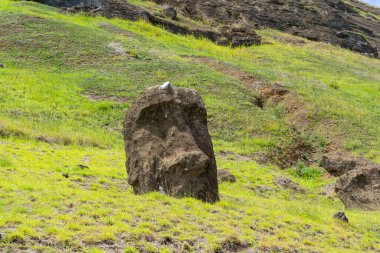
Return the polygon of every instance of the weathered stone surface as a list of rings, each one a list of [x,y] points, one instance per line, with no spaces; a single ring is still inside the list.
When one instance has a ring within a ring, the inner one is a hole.
[[[332,184],[329,184],[322,188],[322,189],[319,193],[319,194],[328,198],[332,200],[336,197],[335,190],[335,183],[330,183]]]
[[[56,7],[70,7],[85,6],[87,7],[92,6],[101,7],[102,3],[103,0],[34,0],[37,2],[41,2],[39,3],[50,5]]]
[[[102,2],[102,11],[103,15],[110,18],[117,17],[134,21],[136,21],[140,19],[143,19],[150,23],[150,13],[146,11],[140,7],[127,3],[129,2],[118,0],[101,0]]]
[[[232,182],[230,183],[236,182],[236,180],[235,176],[231,174],[229,170],[223,169],[219,169],[217,173],[218,177],[218,180],[222,182]]]
[[[218,188],[216,164],[211,140],[207,126],[207,115],[205,107],[199,94],[193,90],[177,87],[165,89],[155,86],[144,91],[138,99],[126,113],[126,118],[124,124],[124,136],[127,158],[126,165],[129,178],[128,183],[132,185],[135,193],[140,194],[152,191],[160,191],[172,196],[181,197],[189,196],[209,202],[214,202],[218,200]]]
[[[369,165],[375,165],[372,162],[363,158],[358,157],[354,157],[349,154],[345,152],[331,152],[323,155],[322,159],[321,166],[325,169],[332,175],[337,177],[342,175],[352,170]]]
[[[358,208],[368,210],[376,210],[380,211],[380,165],[368,165],[368,166],[355,169],[350,171],[339,177],[337,181],[335,190],[339,198],[340,198],[347,208]]]
[[[163,10],[163,14],[167,17],[173,20],[175,20],[177,17],[177,11],[172,7],[168,7]]]
[[[338,220],[340,220],[344,222],[348,223],[349,221],[344,212],[339,212],[335,214],[334,215],[333,217]]]
[[[198,38],[206,38],[221,45],[236,47],[241,46],[248,46],[261,43],[261,37],[252,29],[248,28],[248,26],[241,26],[237,32],[235,28],[229,28],[229,32],[221,32],[215,26],[213,29],[205,28],[204,26],[194,27],[188,22],[174,22],[173,20],[178,21],[177,16],[177,12],[175,8],[167,6],[163,9],[163,15],[157,15],[146,10],[142,7],[128,3],[127,1],[121,0],[87,0],[83,1],[79,0],[34,0],[46,4],[51,5],[56,7],[60,7],[67,12],[89,12],[95,14],[101,13],[103,15],[110,18],[117,17],[134,21],[142,19],[154,25],[160,26],[169,31],[176,34],[187,35],[192,35]]]
[[[181,11],[186,15],[196,20],[205,21],[205,20],[231,27],[236,24],[245,24],[254,27],[269,27],[283,31],[315,41],[323,41],[337,45],[375,57],[379,56],[378,51],[380,47],[380,27],[377,19],[365,17],[357,11],[360,10],[378,15],[379,9],[369,7],[359,1],[351,1],[348,3],[341,0],[318,0],[314,1],[302,0],[248,0],[244,1],[236,0],[223,1],[219,0],[211,0],[207,1],[199,0],[151,0],[159,4],[169,5]],[[233,41],[238,41],[242,39],[238,35]]]
[[[275,177],[274,183],[277,187],[285,189],[289,189],[298,192],[303,193],[306,191],[301,186],[294,182],[290,179],[283,176],[281,176],[276,178]]]

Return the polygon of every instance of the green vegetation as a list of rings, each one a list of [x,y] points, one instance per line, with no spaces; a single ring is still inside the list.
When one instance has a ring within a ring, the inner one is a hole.
[[[340,201],[333,201],[319,194],[322,188],[333,180],[325,177],[320,170],[299,164],[297,168],[282,171],[275,167],[259,165],[245,156],[258,151],[266,151],[278,144],[291,142],[294,132],[281,107],[262,109],[252,105],[253,93],[235,78],[214,70],[208,65],[188,56],[203,57],[221,61],[227,65],[256,76],[264,82],[279,82],[300,94],[303,100],[318,109],[309,119],[308,130],[300,136],[318,148],[324,148],[326,141],[332,139],[347,149],[380,162],[380,62],[345,50],[321,43],[315,43],[271,30],[259,31],[267,43],[261,46],[234,49],[217,46],[209,41],[174,35],[143,22],[134,22],[81,15],[63,15],[53,8],[30,2],[2,0],[0,4],[0,60],[6,67],[0,70],[0,223],[0,231],[6,235],[0,242],[0,251],[30,248],[42,252],[174,252],[215,251],[227,240],[248,243],[251,248],[271,251],[330,252],[364,252],[380,250],[379,213],[350,210],[346,211],[351,224],[344,224],[333,219],[332,214],[345,209]],[[120,132],[125,111],[144,88],[167,81],[172,81],[175,85],[197,89],[203,96],[208,112],[210,128],[217,157],[218,167],[230,169],[237,178],[236,184],[220,183],[221,202],[213,205],[190,199],[176,199],[156,193],[136,197],[128,185],[124,165],[125,156]],[[282,190],[274,187],[273,178],[280,175],[286,175],[306,189],[305,195]],[[120,44],[126,54],[116,53],[111,42]],[[264,185],[272,189],[264,192],[257,190]],[[228,151],[228,156],[222,155],[219,151]]]

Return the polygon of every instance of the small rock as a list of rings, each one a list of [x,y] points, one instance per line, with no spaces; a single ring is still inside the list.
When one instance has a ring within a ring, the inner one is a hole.
[[[79,164],[76,166],[81,169],[89,169],[89,167],[87,165]]]
[[[259,194],[263,194],[267,192],[273,191],[274,190],[270,187],[265,185],[263,186],[257,186],[251,189],[257,192]]]
[[[168,7],[163,10],[163,14],[167,17],[173,20],[175,20],[177,17],[177,12],[174,8],[170,7]]]
[[[333,200],[334,200],[335,194],[335,183],[330,183],[332,184],[329,184],[322,188],[321,193],[320,191],[319,195],[325,196],[330,199]]]
[[[5,238],[5,234],[1,232],[0,233],[0,242],[4,240]]]
[[[303,193],[305,192],[305,189],[304,189],[296,183],[291,180],[290,179],[283,176],[281,176],[276,178],[275,178],[274,182],[277,187],[285,189],[291,189],[291,190]]]
[[[227,38],[223,37],[219,39],[217,39],[219,40],[215,43],[221,46],[228,46],[229,42]]]
[[[341,152],[331,152],[323,155],[321,166],[325,169],[332,175],[338,177],[352,170],[369,165],[370,165],[374,164],[370,161],[360,157],[354,157],[347,153]]]
[[[349,221],[344,212],[340,212],[336,213],[333,217],[336,219],[340,220],[344,222],[347,222],[348,224]]]
[[[236,252],[241,251],[251,246],[251,244],[247,242],[243,242],[238,238],[234,236],[229,236],[225,238],[224,238],[222,242],[221,243],[221,249],[219,249],[216,251],[214,252]]]
[[[87,155],[83,157],[83,161],[86,163],[90,162],[90,158],[92,158],[88,155]]]
[[[220,169],[220,171],[219,169],[217,173],[218,175],[218,181],[225,182],[232,182],[230,183],[236,182],[236,180],[235,176],[231,174],[228,170],[224,169]]]
[[[4,68],[3,62],[2,64],[0,61],[0,68]]]

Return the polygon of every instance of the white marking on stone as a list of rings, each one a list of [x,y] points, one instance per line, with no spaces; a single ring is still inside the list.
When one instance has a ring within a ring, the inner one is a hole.
[[[172,87],[170,82],[169,81],[164,83],[160,86],[160,90],[166,90],[171,88]]]

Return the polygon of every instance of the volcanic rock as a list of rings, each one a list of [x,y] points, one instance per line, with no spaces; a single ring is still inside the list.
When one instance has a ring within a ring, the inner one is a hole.
[[[261,27],[268,27],[286,32],[315,41],[321,41],[337,45],[374,57],[379,57],[378,51],[380,47],[380,30],[379,21],[375,18],[367,17],[360,14],[360,11],[370,14],[374,17],[380,12],[378,8],[372,8],[359,1],[352,1],[348,2],[340,0],[317,0],[313,1],[303,0],[248,0],[244,1],[238,0],[220,1],[222,0],[211,0],[207,1],[199,0],[151,0],[159,4],[170,5],[189,17],[196,20],[212,22],[214,24],[218,24],[231,27],[235,24],[245,24],[256,28]],[[241,40],[237,37],[235,41]]]
[[[372,162],[363,158],[358,157],[354,157],[349,154],[345,152],[331,152],[323,155],[322,159],[321,166],[325,169],[332,175],[338,177],[352,170],[369,165],[375,165]]]
[[[277,187],[285,189],[289,189],[294,191],[303,193],[306,191],[301,186],[294,182],[290,179],[283,176],[281,176],[276,178],[275,177],[274,183]]]
[[[319,194],[328,198],[332,200],[334,200],[335,194],[335,183],[330,183],[332,184],[329,184],[322,188],[322,189],[319,193]]]
[[[224,169],[220,169],[220,171],[219,169],[217,173],[218,177],[218,180],[222,182],[232,182],[230,183],[236,182],[236,180],[235,176],[231,174],[228,170]]]
[[[181,197],[193,197],[208,202],[214,202],[219,200],[216,164],[211,139],[208,132],[206,108],[198,92],[189,89],[173,87],[169,89],[161,89],[156,86],[146,89],[126,113],[123,132],[127,157],[126,166],[129,177],[128,183],[133,186],[135,194],[141,194],[153,191],[160,191],[172,196]]]
[[[335,214],[334,214],[333,218],[334,216],[334,218],[342,221],[348,223],[349,221],[344,212],[339,212]]]
[[[339,198],[340,198],[347,208],[358,208],[366,210],[376,210],[380,211],[380,165],[368,165],[368,166],[355,169],[348,172],[337,179],[335,190]]]
[[[163,14],[167,17],[173,20],[175,20],[177,17],[177,12],[174,8],[170,7],[168,7],[163,10]]]

